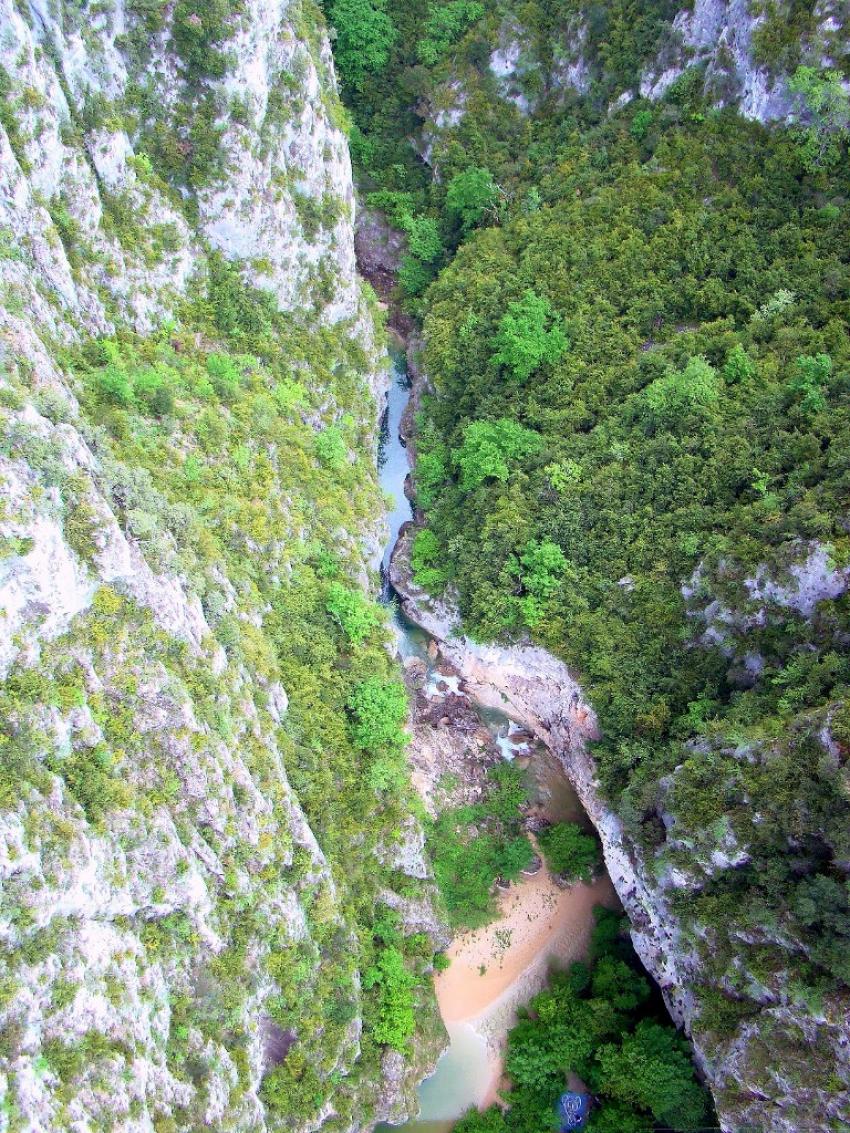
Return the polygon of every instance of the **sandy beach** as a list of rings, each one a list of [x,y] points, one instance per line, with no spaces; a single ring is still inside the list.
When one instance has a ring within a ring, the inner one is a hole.
[[[533,877],[523,878],[499,896],[500,916],[494,923],[456,938],[447,952],[451,966],[435,978],[436,994],[445,1024],[469,1023],[488,1043],[491,1074],[481,1103],[484,1107],[495,1099],[502,1071],[505,1038],[516,1017],[516,1011],[544,986],[551,965],[562,966],[586,956],[593,922],[592,907],[599,904],[617,908],[618,902],[609,878],[605,877],[589,885],[580,884],[564,890],[557,886],[545,868]]]

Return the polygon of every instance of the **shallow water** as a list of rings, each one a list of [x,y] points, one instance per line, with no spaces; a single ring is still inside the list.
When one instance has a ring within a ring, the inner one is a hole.
[[[409,469],[406,449],[399,435],[401,419],[409,398],[409,384],[405,355],[399,351],[391,351],[392,367],[392,382],[389,392],[387,409],[381,424],[378,460],[380,486],[390,502],[387,514],[389,529],[389,538],[384,551],[381,567],[384,601],[389,601],[391,596],[388,578],[390,557],[403,524],[412,518],[412,509],[404,493],[404,485]]]

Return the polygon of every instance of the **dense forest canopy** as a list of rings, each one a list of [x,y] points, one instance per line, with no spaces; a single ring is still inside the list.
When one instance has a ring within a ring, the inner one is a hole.
[[[539,641],[575,668],[599,715],[604,737],[595,750],[603,790],[667,889],[697,964],[698,1028],[716,1046],[769,1003],[795,1004],[822,1018],[840,1018],[850,1000],[850,851],[847,754],[850,749],[850,611],[844,585],[850,549],[850,241],[847,55],[830,70],[803,62],[813,30],[811,5],[769,6],[755,38],[756,62],[791,75],[794,122],[767,128],[738,116],[696,66],[685,70],[658,102],[613,100],[661,49],[676,5],[612,3],[588,8],[586,55],[595,69],[584,96],[553,80],[557,36],[580,9],[572,2],[526,3],[516,11],[537,59],[521,80],[526,100],[503,98],[489,60],[504,40],[504,13],[496,4],[363,2],[358,12],[378,13],[392,30],[377,39],[369,84],[342,82],[355,122],[351,141],[369,203],[382,209],[410,237],[399,280],[402,299],[424,322],[426,370],[433,389],[419,421],[416,493],[427,523],[414,540],[414,574],[431,591],[453,595],[473,638]],[[763,1040],[795,1065],[802,1037],[764,1015]],[[343,7],[329,3],[331,23]]]

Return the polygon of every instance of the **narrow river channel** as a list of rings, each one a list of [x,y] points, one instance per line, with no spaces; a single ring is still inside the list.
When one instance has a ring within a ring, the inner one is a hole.
[[[590,884],[561,888],[545,868],[522,878],[499,895],[499,917],[490,926],[455,938],[448,950],[450,968],[435,977],[437,999],[450,1042],[432,1075],[419,1086],[420,1114],[401,1128],[409,1133],[447,1133],[459,1117],[472,1106],[482,1107],[495,1100],[502,1072],[504,1041],[518,1008],[542,988],[551,965],[563,966],[586,955],[596,904],[618,907],[616,896],[607,875]],[[426,694],[437,696],[458,681],[436,668],[428,636],[403,615],[388,580],[389,561],[402,525],[413,517],[403,489],[410,464],[398,431],[410,394],[404,352],[393,353],[393,379],[382,429],[379,456],[380,483],[388,499],[389,540],[382,561],[383,601],[391,608],[401,660],[416,658],[427,666]],[[481,721],[504,757],[525,769],[529,799],[537,814],[551,822],[570,820],[591,825],[558,761],[501,711],[476,705]],[[386,1133],[394,1127],[379,1126]]]

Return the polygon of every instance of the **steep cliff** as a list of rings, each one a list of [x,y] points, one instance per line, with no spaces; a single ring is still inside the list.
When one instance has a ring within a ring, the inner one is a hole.
[[[2,331],[0,502],[0,877],[0,1094],[0,1129],[356,1128],[385,1114],[405,1115],[417,1075],[404,1034],[387,1032],[390,1004],[419,1012],[424,1038],[416,1059],[427,1065],[434,1017],[426,975],[433,947],[427,934],[375,928],[383,894],[430,899],[423,863],[409,860],[409,788],[404,773],[373,772],[368,740],[353,734],[351,706],[367,679],[395,681],[382,617],[366,596],[385,535],[374,464],[378,411],[388,371],[374,305],[355,272],[352,185],[345,126],[322,17],[310,2],[21,4],[0,4],[0,327]],[[360,610],[365,630],[347,633],[343,608]],[[392,990],[384,959],[392,951],[403,967]]]

